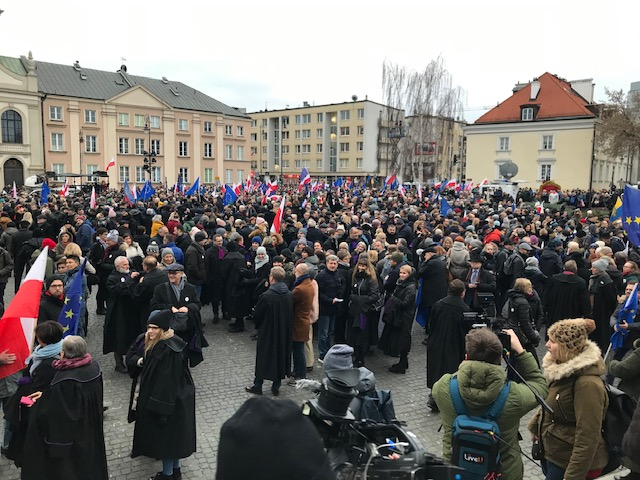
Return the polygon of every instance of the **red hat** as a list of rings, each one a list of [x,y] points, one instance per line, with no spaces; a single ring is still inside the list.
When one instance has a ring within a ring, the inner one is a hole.
[[[56,243],[51,239],[49,238],[45,238],[44,240],[43,238],[42,245],[41,243],[42,248],[47,247],[51,250],[55,248],[56,247]]]

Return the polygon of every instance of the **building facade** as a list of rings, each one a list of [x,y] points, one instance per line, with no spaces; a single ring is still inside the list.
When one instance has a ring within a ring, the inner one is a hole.
[[[501,165],[510,162],[517,164],[518,172],[514,179],[525,187],[538,188],[543,181],[551,180],[557,183],[564,189],[608,188],[611,181],[605,169],[600,173],[601,156],[596,144],[598,107],[593,101],[594,84],[591,79],[568,81],[548,72],[528,83],[516,85],[511,96],[464,129],[466,140],[466,180],[478,182],[485,178],[492,180],[503,180],[500,170]],[[605,159],[616,168],[623,168],[623,162]]]
[[[155,184],[173,185],[180,178],[185,186],[200,178],[201,183],[212,184],[231,176],[234,180],[244,178],[250,169],[248,150],[248,131],[252,121],[243,111],[226,105],[180,82],[129,75],[124,64],[115,73],[84,68],[77,62],[71,66],[35,61],[33,75],[37,85],[36,94],[41,104],[41,128],[38,136],[40,147],[38,158],[32,155],[28,169],[37,173],[54,172],[58,181],[64,181],[64,173],[89,175],[97,171],[104,171],[111,160],[115,159],[115,167],[109,169],[109,185],[119,187],[125,182],[142,183],[149,179]]]
[[[28,57],[16,58],[0,57],[0,185],[4,187],[11,186],[14,182],[18,185],[22,185],[28,176],[44,173],[43,132],[41,102],[36,73],[36,65],[30,52]]]
[[[359,101],[355,98],[353,102],[312,106],[305,102],[302,107],[260,111],[249,114],[252,120],[250,132],[250,155],[253,171],[258,175],[279,176],[287,183],[297,179],[302,168],[307,168],[311,176],[324,178],[347,177],[360,177],[386,175],[391,167],[394,158],[392,133],[397,122],[401,122],[404,116],[403,112],[368,100]]]

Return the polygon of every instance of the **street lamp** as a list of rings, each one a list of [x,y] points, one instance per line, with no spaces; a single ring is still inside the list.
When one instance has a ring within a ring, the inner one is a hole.
[[[157,162],[156,158],[155,158],[157,154],[154,149],[151,148],[151,134],[150,117],[147,113],[144,118],[145,124],[143,130],[148,133],[148,146],[149,150],[143,150],[144,157],[143,162],[143,169],[149,173],[151,181],[151,176],[152,168]]]
[[[83,153],[84,134],[82,128],[79,132],[79,142],[80,150],[79,155],[80,175],[83,175]],[[82,186],[82,177],[80,177],[81,184]]]

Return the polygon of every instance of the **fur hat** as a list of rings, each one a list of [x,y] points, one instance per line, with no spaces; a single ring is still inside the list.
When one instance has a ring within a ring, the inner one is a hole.
[[[609,262],[606,261],[608,260],[602,259],[598,259],[592,263],[592,267],[597,269],[597,270],[601,272],[605,272],[609,266]]]
[[[578,354],[582,352],[588,340],[588,335],[595,330],[595,322],[591,319],[580,318],[574,319],[561,320],[555,323],[549,328],[548,333],[549,338],[555,343],[562,345],[569,353]]]
[[[345,344],[335,344],[329,349],[324,358],[324,367],[325,371],[332,370],[341,370],[353,368],[353,361],[352,357],[354,353],[354,349],[350,346]]]
[[[155,325],[165,331],[167,331],[170,327],[171,320],[172,320],[174,315],[171,310],[154,310],[149,316],[147,323],[147,325]]]

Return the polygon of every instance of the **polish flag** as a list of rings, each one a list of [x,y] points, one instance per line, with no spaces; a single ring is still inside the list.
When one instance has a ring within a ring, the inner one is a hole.
[[[423,198],[423,193],[421,185],[421,183],[418,183],[417,190],[418,196],[421,201]]]
[[[106,168],[107,173],[109,169],[110,168],[116,165],[115,161],[115,157],[112,157],[111,161],[109,163]]]
[[[16,184],[14,180],[13,183],[13,188],[12,186],[13,194],[13,198],[16,199],[18,198]]]
[[[68,195],[68,184],[66,179],[65,182],[59,193],[60,197],[67,197]]]
[[[541,215],[544,211],[544,207],[543,202],[536,202],[535,207],[536,212]]]
[[[435,182],[433,186],[434,188],[435,189],[439,189],[441,187],[442,183],[441,181],[436,181],[438,182]]]
[[[92,186],[92,188],[90,200],[90,207],[91,209],[95,209],[97,204],[96,197],[95,186]]]
[[[449,180],[445,187],[446,188],[456,188],[457,184],[457,183],[456,179],[453,179]]]
[[[134,184],[131,191],[132,192],[132,196],[134,201],[137,201],[138,197],[138,193],[136,185]]]
[[[271,233],[279,233],[281,228],[282,218],[283,220],[284,209],[286,201],[286,196],[283,196],[282,200],[279,207],[270,230]]]
[[[399,194],[404,198],[406,194],[404,186],[401,184],[399,184],[398,189]]]
[[[474,184],[475,183],[471,182],[470,183],[466,185],[465,190],[466,191],[471,191],[473,188]]]
[[[13,353],[17,359],[11,364],[0,365],[0,378],[4,378],[24,368],[26,358],[30,355],[32,346],[34,342],[34,331],[39,312],[40,303],[39,299],[42,293],[43,283],[48,255],[48,247],[45,247],[39,255],[23,281],[19,289],[0,320],[0,353]]]
[[[252,189],[251,173],[249,173],[247,177],[246,184],[246,188],[247,192],[250,192]]]
[[[242,184],[236,185],[237,184],[233,184],[233,189],[234,193],[238,196],[240,196],[242,189]]]
[[[481,183],[480,182],[479,186],[487,185],[488,183],[487,177],[485,177]]]

